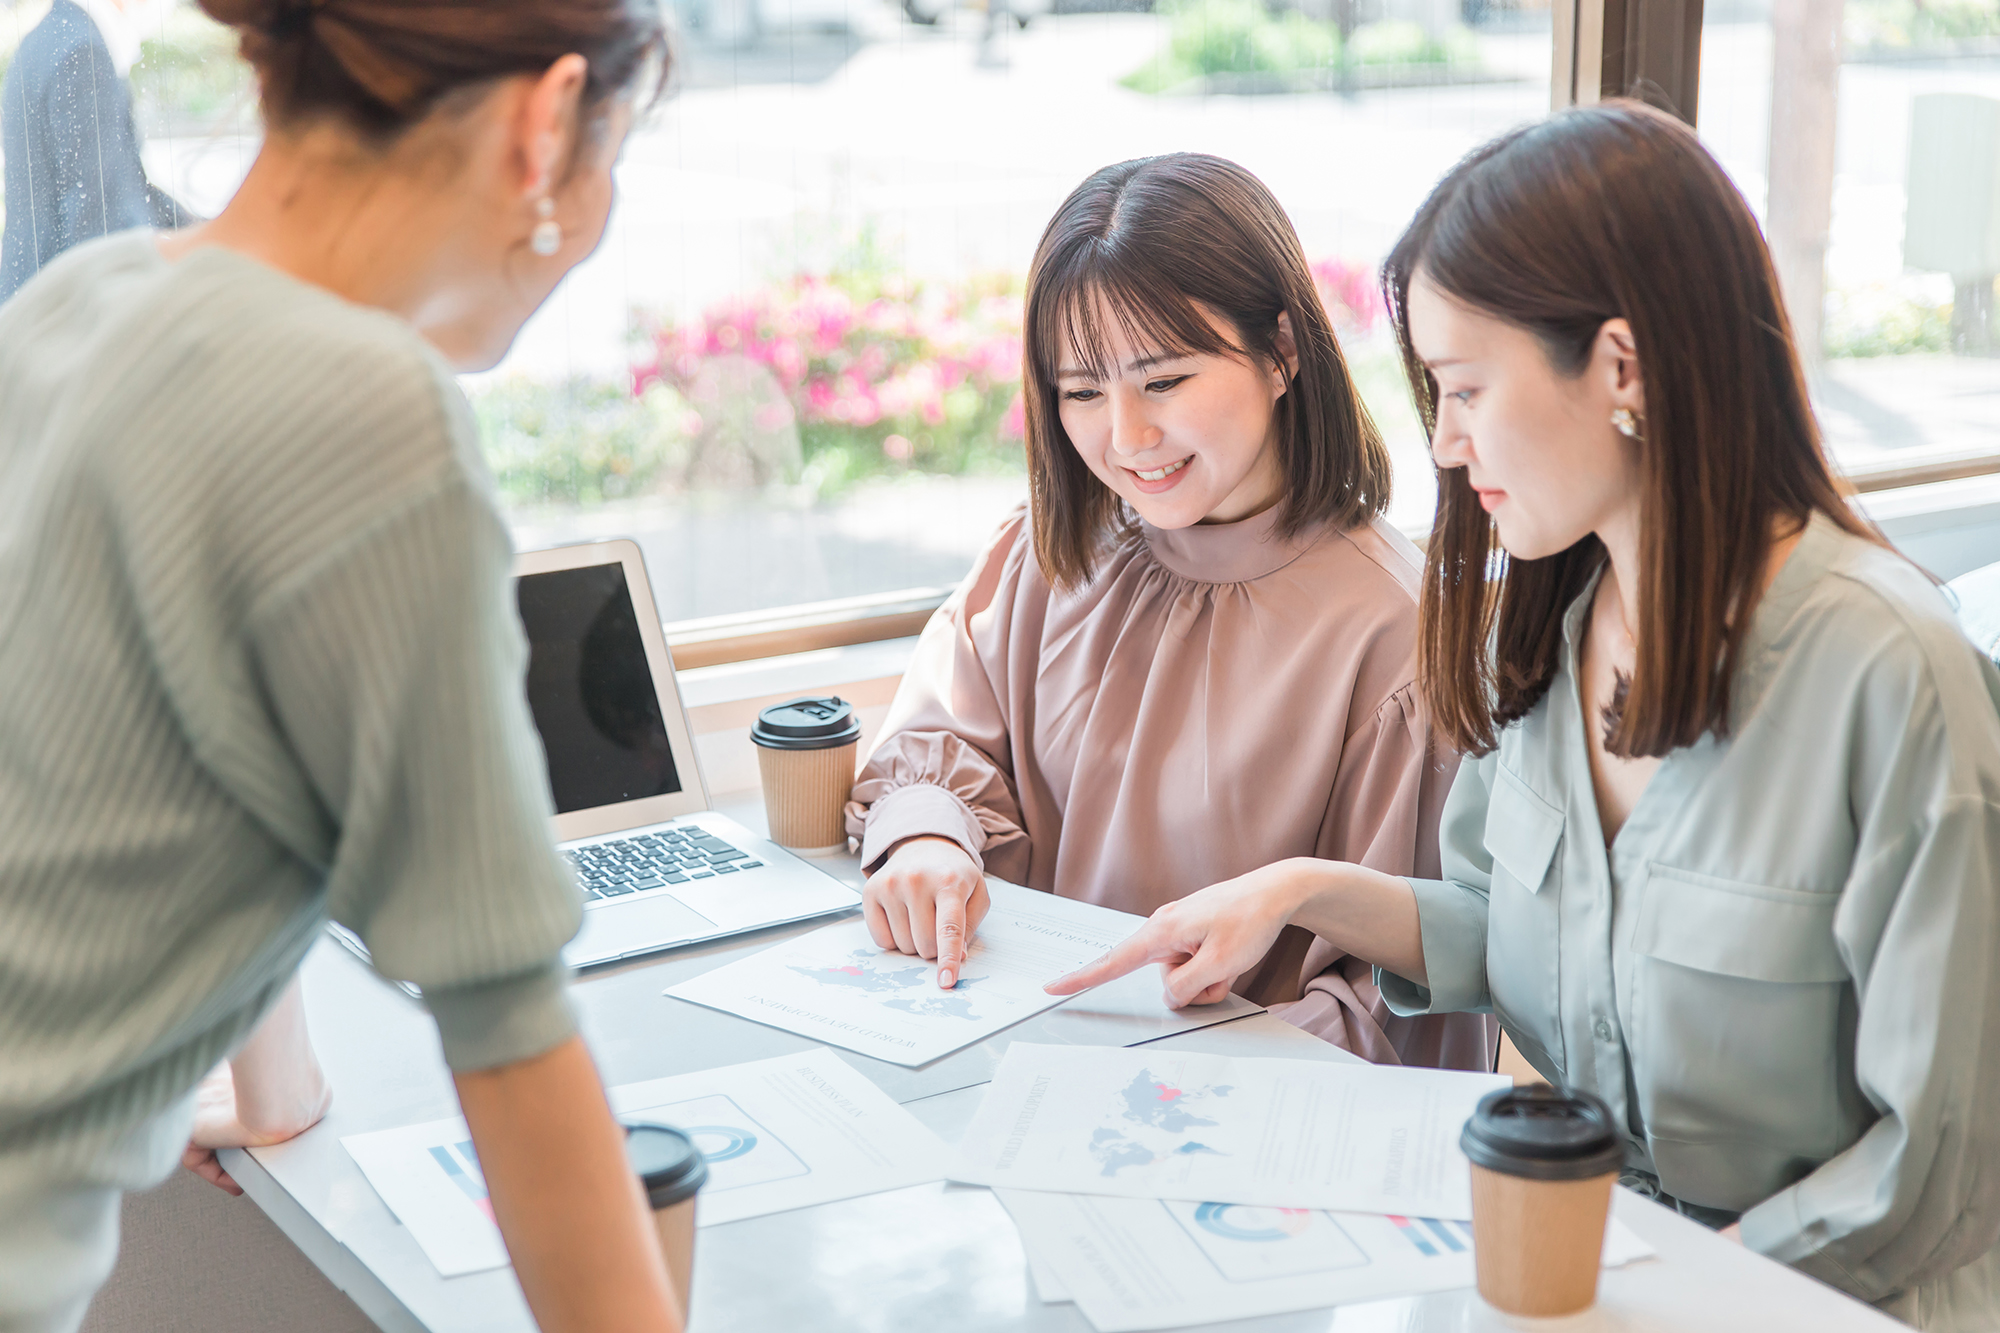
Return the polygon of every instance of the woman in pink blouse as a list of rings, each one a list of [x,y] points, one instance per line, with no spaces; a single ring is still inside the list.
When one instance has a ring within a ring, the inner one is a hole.
[[[850,831],[862,840],[867,921],[879,945],[940,960],[939,985],[952,986],[987,902],[983,873],[1137,914],[1274,861],[1299,855],[1348,860],[1396,874],[1438,874],[1437,820],[1457,759],[1435,746],[1415,688],[1419,554],[1380,517],[1389,499],[1391,461],[1352,384],[1296,235],[1279,204],[1253,175],[1220,158],[1179,154],[1119,164],[1094,174],[1063,204],[1041,240],[1028,283],[1025,356],[1032,506],[1005,525],[927,629],[847,811]],[[1292,927],[1234,989],[1316,1035],[1378,1062],[1490,1068],[1489,1022],[1473,1014],[1407,1019],[1390,1015],[1365,964]]]

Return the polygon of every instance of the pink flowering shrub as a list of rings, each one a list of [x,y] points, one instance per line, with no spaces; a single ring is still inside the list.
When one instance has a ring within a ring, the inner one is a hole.
[[[1017,278],[989,278],[950,283],[903,278],[865,238],[854,257],[823,274],[801,273],[754,292],[717,303],[688,320],[656,319],[639,330],[643,349],[633,368],[633,393],[661,384],[686,392],[705,364],[717,358],[745,358],[769,371],[785,401],[760,408],[759,428],[779,429],[787,406],[798,429],[803,460],[825,490],[871,474],[902,469],[952,473],[1019,468],[1022,464],[1022,289]],[[1312,265],[1316,282],[1343,337],[1372,333],[1384,313],[1373,267],[1329,258]]]
[[[645,351],[634,369],[634,392],[662,382],[677,388],[691,384],[704,362],[717,357],[745,357],[770,371],[791,407],[808,469],[818,466],[823,486],[885,470],[904,468],[951,473],[1020,467],[1021,297],[1018,281],[996,278],[948,284],[887,276],[866,261],[823,274],[800,274],[760,291],[719,303],[684,323],[661,319],[643,331]]]
[[[1346,338],[1371,334],[1387,312],[1376,269],[1373,265],[1353,263],[1336,258],[1326,258],[1311,264],[1312,275],[1339,334]]]

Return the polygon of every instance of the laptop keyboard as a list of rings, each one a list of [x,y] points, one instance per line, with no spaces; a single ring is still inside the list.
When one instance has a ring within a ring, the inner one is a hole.
[[[764,863],[711,832],[698,827],[685,827],[573,848],[562,853],[575,868],[587,901],[606,900],[762,867]]]

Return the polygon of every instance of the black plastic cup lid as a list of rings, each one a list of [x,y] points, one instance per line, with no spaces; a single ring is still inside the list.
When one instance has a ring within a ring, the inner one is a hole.
[[[627,1123],[627,1159],[647,1191],[651,1207],[656,1210],[672,1206],[693,1197],[707,1182],[709,1172],[706,1159],[689,1135],[680,1129],[653,1123]]]
[[[838,697],[803,697],[762,709],[750,732],[753,742],[766,748],[801,750],[831,748],[857,741],[861,733],[861,726],[852,706]]]
[[[1618,1171],[1623,1162],[1623,1146],[1610,1111],[1604,1102],[1588,1092],[1557,1089],[1542,1083],[1494,1092],[1483,1098],[1461,1134],[1461,1148],[1473,1164],[1502,1174],[1534,1180],[1557,1181],[1588,1179]]]

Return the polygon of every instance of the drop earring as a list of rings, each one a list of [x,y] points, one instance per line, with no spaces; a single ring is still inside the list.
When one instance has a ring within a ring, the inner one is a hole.
[[[532,251],[539,256],[548,257],[555,255],[561,247],[563,238],[561,226],[554,219],[555,206],[552,198],[545,194],[536,204],[539,220],[532,231],[529,243]]]
[[[1630,408],[1621,407],[1614,410],[1610,415],[1610,422],[1620,434],[1635,441],[1643,441],[1642,422]]]

